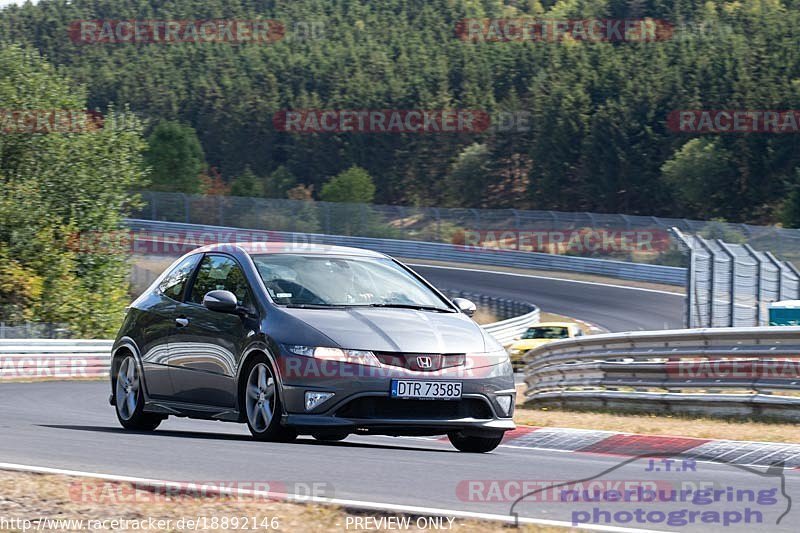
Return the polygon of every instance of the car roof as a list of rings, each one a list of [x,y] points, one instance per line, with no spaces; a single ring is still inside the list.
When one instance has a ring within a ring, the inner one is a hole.
[[[343,255],[378,258],[387,256],[381,253],[370,250],[360,248],[318,244],[287,242],[238,242],[234,243],[222,243],[207,245],[192,251],[196,253],[203,252],[220,252],[225,251],[229,252],[235,249],[250,255],[269,254],[296,254],[333,255]]]
[[[543,322],[532,325],[531,328],[540,327],[565,327],[576,326],[576,324],[569,322],[561,322],[554,321],[550,322]]]

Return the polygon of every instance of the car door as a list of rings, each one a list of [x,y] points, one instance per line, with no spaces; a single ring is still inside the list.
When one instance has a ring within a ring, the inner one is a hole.
[[[204,255],[184,302],[178,306],[176,317],[178,325],[170,342],[170,371],[176,400],[195,404],[224,407],[234,407],[236,395],[236,372],[243,348],[254,333],[258,323],[251,291],[242,268],[234,258],[224,254],[213,253]],[[202,305],[203,296],[211,290],[227,290],[236,295],[243,312],[238,314],[223,313],[209,310]]]
[[[174,392],[169,371],[170,339],[175,329],[175,316],[184,298],[184,293],[195,269],[201,258],[199,254],[188,257],[175,266],[138,307],[141,312],[137,318],[137,327],[141,333],[140,350],[148,396],[156,398],[170,398]]]

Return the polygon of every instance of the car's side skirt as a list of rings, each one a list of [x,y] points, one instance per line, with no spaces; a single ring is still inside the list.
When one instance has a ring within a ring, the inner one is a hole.
[[[145,411],[173,416],[212,420],[235,422],[241,422],[239,411],[235,409],[178,402],[163,400],[149,399],[145,404]]]

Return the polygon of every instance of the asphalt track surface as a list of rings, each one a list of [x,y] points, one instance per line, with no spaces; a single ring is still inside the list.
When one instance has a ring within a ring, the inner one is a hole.
[[[690,487],[713,480],[718,488],[775,490],[774,503],[717,502],[712,504],[613,502],[571,504],[547,493],[529,496],[514,507],[521,517],[571,521],[575,512],[620,511],[690,510],[732,512],[748,507],[763,513],[762,524],[667,527],[663,524],[618,523],[612,518],[610,525],[647,529],[699,531],[730,530],[796,531],[798,511],[795,506],[778,527],[774,521],[785,512],[789,502],[781,493],[779,478],[763,476],[764,467],[750,469],[719,464],[697,463],[695,471],[651,472],[645,459],[632,462],[622,457],[517,448],[503,445],[490,454],[466,454],[455,451],[447,442],[419,438],[351,437],[340,443],[320,443],[302,436],[295,444],[251,442],[243,425],[171,418],[152,434],[126,432],[119,427],[107,399],[110,387],[104,382],[53,382],[30,384],[5,384],[1,386],[0,455],[2,462],[186,482],[266,483],[283,491],[300,493],[314,485],[319,496],[506,515],[510,513],[513,500],[521,494],[523,480],[539,487],[598,476],[601,495],[625,482],[656,481],[659,487]],[[788,471],[784,476],[787,492],[797,502],[800,495],[800,472]]]
[[[587,282],[579,282],[536,276],[530,276],[480,270],[412,265],[417,272],[436,286],[442,288],[463,290],[496,297],[528,301],[537,305],[544,311],[568,316],[583,320],[612,332],[639,330],[658,330],[684,327],[685,304],[683,295],[672,293]]]

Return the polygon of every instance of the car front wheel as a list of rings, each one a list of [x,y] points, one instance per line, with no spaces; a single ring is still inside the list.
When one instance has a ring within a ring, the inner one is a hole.
[[[258,358],[250,368],[244,386],[244,404],[248,428],[255,439],[262,441],[281,441],[285,442],[293,440],[298,435],[292,429],[282,426],[280,422],[281,405],[279,392],[276,381],[266,358]]]
[[[494,450],[502,441],[503,437],[503,433],[487,436],[479,436],[465,435],[460,432],[450,432],[448,437],[452,445],[461,452],[476,453],[485,453]]]

